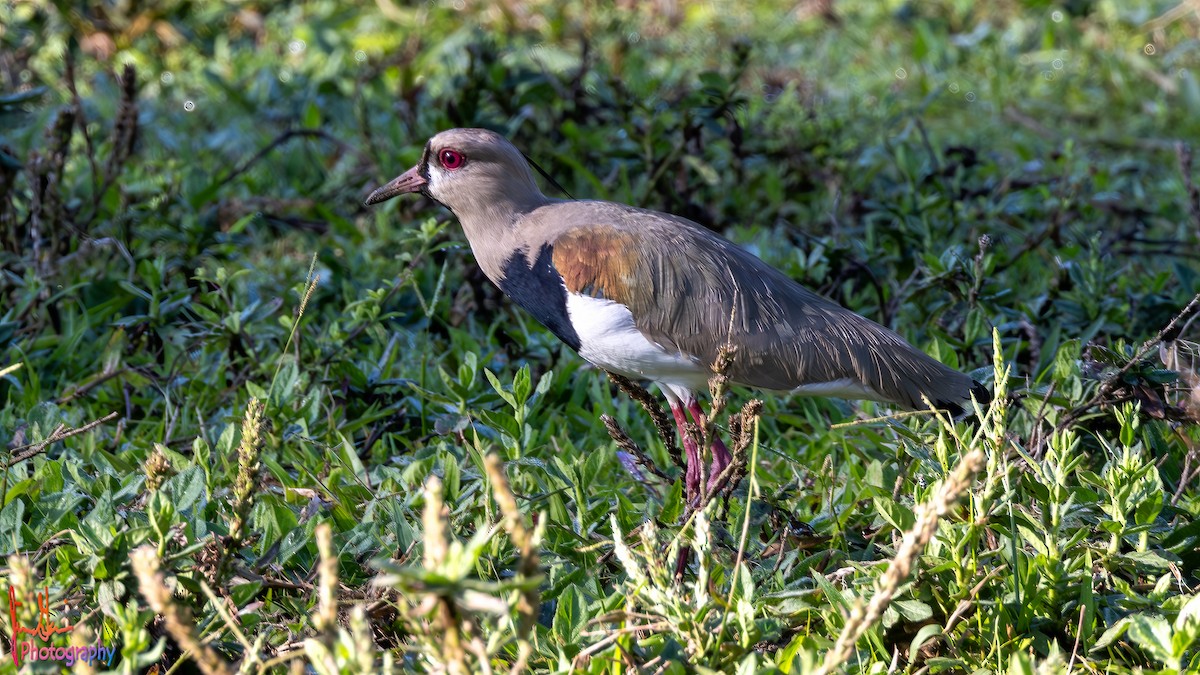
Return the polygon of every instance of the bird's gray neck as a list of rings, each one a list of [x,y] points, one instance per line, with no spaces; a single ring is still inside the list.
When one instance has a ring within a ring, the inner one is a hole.
[[[525,195],[523,199],[501,198],[485,203],[480,203],[462,213],[455,211],[478,263],[487,276],[496,284],[503,276],[504,266],[515,251],[526,248],[518,226],[523,217],[552,201],[538,193]]]

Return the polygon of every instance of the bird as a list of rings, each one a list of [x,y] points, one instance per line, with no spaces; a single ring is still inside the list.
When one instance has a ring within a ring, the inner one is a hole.
[[[684,217],[609,201],[549,198],[539,188],[526,158],[505,136],[487,129],[455,128],[430,137],[417,164],[369,194],[365,204],[374,205],[404,194],[420,193],[448,209],[459,221],[478,264],[486,276],[504,293],[585,360],[599,368],[624,377],[654,383],[667,400],[687,455],[683,489],[690,504],[699,499],[705,484],[710,492],[733,457],[719,437],[711,439],[711,466],[704,472],[699,444],[687,433],[688,415],[700,430],[708,427],[696,393],[704,391],[723,348],[733,347],[733,359],[725,375],[735,384],[772,392],[880,401],[908,409],[924,409],[928,403],[960,415],[971,399],[986,400],[988,390],[969,376],[943,364],[908,343],[895,332],[808,289],[737,244]]]

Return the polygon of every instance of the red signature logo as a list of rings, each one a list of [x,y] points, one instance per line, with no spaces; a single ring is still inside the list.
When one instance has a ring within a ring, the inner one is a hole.
[[[12,628],[11,649],[14,664],[20,669],[23,661],[52,661],[70,668],[77,662],[102,663],[110,668],[117,652],[116,645],[107,645],[101,640],[89,645],[73,644],[66,647],[49,644],[53,636],[71,632],[76,628],[65,620],[58,626],[51,620],[50,593],[48,589],[34,593],[38,617],[36,626],[28,627],[18,624],[18,609],[27,604],[17,599],[17,591],[10,585],[8,591],[10,620]],[[21,640],[22,635],[29,636]]]
[[[26,634],[48,641],[53,635],[71,632],[74,627],[69,624],[58,626],[53,625],[50,620],[49,589],[34,594],[38,608],[38,624],[32,628],[19,625],[17,619],[17,609],[25,604],[17,599],[15,590],[11,585],[8,590],[10,605],[10,618],[13,629],[13,642],[15,643],[19,635]]]

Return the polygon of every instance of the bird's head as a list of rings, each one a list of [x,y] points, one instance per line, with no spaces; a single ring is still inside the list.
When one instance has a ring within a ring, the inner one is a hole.
[[[370,194],[366,201],[367,205],[377,204],[401,194],[420,192],[444,205],[461,218],[477,213],[490,212],[502,205],[518,209],[525,209],[546,201],[534,180],[528,164],[522,154],[502,135],[484,129],[451,129],[440,133],[429,140],[418,164]]]

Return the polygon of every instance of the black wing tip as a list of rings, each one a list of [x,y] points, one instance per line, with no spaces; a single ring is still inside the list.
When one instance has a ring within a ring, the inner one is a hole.
[[[990,390],[982,383],[976,380],[974,380],[971,389],[971,393],[981,406],[987,405],[991,403],[993,398]]]
[[[968,401],[947,401],[941,400],[936,402],[936,407],[950,412],[952,417],[957,418],[965,416],[972,411]],[[992,395],[985,385],[978,381],[973,381],[969,394],[982,406],[988,405],[992,399]]]

